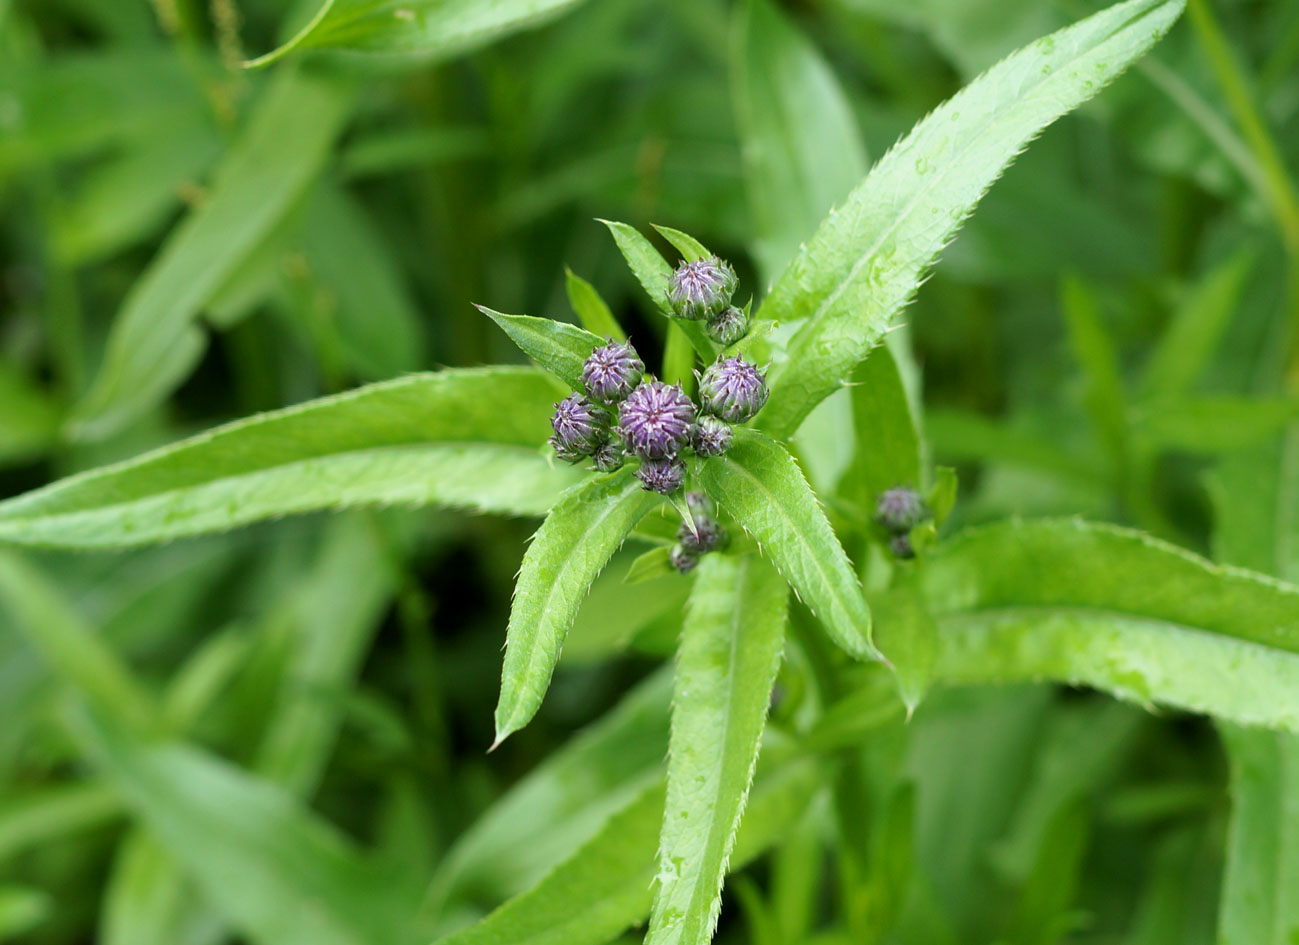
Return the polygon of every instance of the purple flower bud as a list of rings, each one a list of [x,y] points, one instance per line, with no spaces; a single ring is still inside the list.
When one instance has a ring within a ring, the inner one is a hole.
[[[685,502],[692,515],[699,516],[711,516],[714,510],[712,501],[703,491],[691,490],[685,494]]]
[[[668,300],[672,309],[679,317],[692,320],[708,317],[720,312],[728,305],[737,285],[737,277],[729,265],[715,256],[691,262],[683,262],[674,272],[669,280]]]
[[[683,487],[686,471],[685,464],[678,458],[674,456],[664,458],[644,460],[636,475],[641,481],[645,490],[663,494],[670,494]]]
[[[889,542],[889,547],[894,556],[900,559],[910,559],[915,557],[915,553],[908,535],[906,534],[893,535]]]
[[[621,405],[619,413],[619,427],[630,451],[645,459],[658,459],[674,456],[687,443],[691,426],[695,418],[694,405],[678,384],[674,387],[656,380],[639,385]]]
[[[925,518],[927,511],[918,492],[907,487],[897,486],[881,493],[878,498],[876,512],[876,520],[885,528],[894,534],[905,535]]]
[[[739,357],[718,360],[705,370],[699,381],[699,398],[704,412],[733,423],[742,423],[753,417],[766,402],[768,393],[764,377],[755,366]]]
[[[618,442],[611,440],[598,447],[593,455],[595,468],[602,472],[612,472],[622,467],[625,461],[625,451]]]
[[[570,449],[555,436],[551,436],[548,441],[554,450],[558,458],[571,464],[576,464],[581,462],[587,458],[589,454],[583,451]]]
[[[676,536],[681,547],[693,554],[700,555],[722,548],[726,542],[726,532],[720,524],[711,518],[695,515],[694,522],[696,530],[692,530],[689,523],[683,521]]]
[[[691,429],[691,445],[697,454],[702,457],[719,456],[726,452],[733,440],[733,431],[729,424],[715,417],[705,415],[700,417],[697,422]]]
[[[735,344],[747,335],[749,327],[749,319],[747,314],[739,308],[734,306],[729,306],[709,320],[706,327],[707,333],[712,340],[725,347]]]
[[[698,563],[698,557],[679,544],[672,548],[669,558],[669,562],[679,573],[684,574],[694,569]]]
[[[588,393],[594,400],[606,403],[622,402],[641,381],[646,367],[631,345],[610,340],[608,344],[594,349],[583,364],[582,379]]]
[[[578,394],[571,394],[555,405],[555,411],[550,421],[555,434],[551,439],[551,443],[563,458],[573,455],[583,456],[592,454],[608,437],[610,419],[608,413]]]

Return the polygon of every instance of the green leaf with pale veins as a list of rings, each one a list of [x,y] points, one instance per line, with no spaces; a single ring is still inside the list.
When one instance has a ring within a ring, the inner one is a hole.
[[[773,370],[771,400],[760,419],[760,426],[778,435],[789,435],[815,405],[840,385],[851,369],[878,341],[916,289],[924,273],[992,183],[1026,144],[1051,122],[1088,99],[1139,57],[1170,27],[1182,10],[1184,0],[1128,0],[1034,43],[1000,62],[932,113],[884,156],[838,210],[826,219],[776,283],[757,316],[779,322],[804,321],[789,343],[787,360]]]
[[[91,390],[76,408],[69,426],[75,435],[94,439],[109,435],[162,399],[191,371],[205,343],[195,321],[220,288],[294,206],[315,179],[350,111],[351,91],[337,82],[291,71],[278,76],[259,101],[248,124],[219,167],[208,199],[171,233],[156,258],[133,287],[114,321],[102,366]]]
[[[786,585],[764,560],[752,554],[741,558],[710,554],[700,563],[678,651],[667,778],[667,799],[660,838],[657,889],[646,945],[689,945],[710,940],[718,918],[723,877],[750,787],[784,641],[787,605]]]
[[[969,531],[944,542],[931,554],[920,574],[926,597],[939,625],[936,679],[954,684],[983,684],[1048,679],[1092,686],[1139,704],[1163,704],[1240,723],[1299,731],[1299,587],[1248,571],[1219,565],[1132,530],[1074,520],[1010,521]]]
[[[541,366],[557,376],[576,391],[583,391],[582,368],[591,351],[605,343],[605,339],[586,330],[570,324],[540,317],[503,314],[482,306],[475,306],[484,314],[493,320],[519,348]]]
[[[72,548],[106,548],[144,544],[230,529],[263,519],[316,510],[389,505],[441,505],[512,514],[540,515],[581,475],[574,469],[550,464],[539,450],[550,430],[548,420],[552,403],[566,392],[553,378],[531,368],[488,368],[412,375],[239,421],[126,462],[75,476],[0,503],[0,542]]]
[[[500,697],[496,711],[496,744],[528,723],[539,707],[559,656],[562,644],[589,587],[638,521],[664,497],[644,490],[631,469],[626,468],[606,477],[599,477],[574,487],[561,498],[535,535],[526,551],[517,581],[507,633]]]
[[[853,567],[797,463],[781,444],[757,432],[736,428],[734,444],[725,455],[701,462],[698,467],[699,482],[715,501],[748,532],[804,602],[815,612],[836,644],[858,659],[878,658],[878,652],[871,642],[871,615]]]
[[[517,31],[537,26],[582,1],[578,0],[407,0],[396,4],[388,0],[324,0],[313,18],[287,43],[244,64],[251,69],[268,65],[296,50],[320,49],[406,57],[425,64],[464,54]]]

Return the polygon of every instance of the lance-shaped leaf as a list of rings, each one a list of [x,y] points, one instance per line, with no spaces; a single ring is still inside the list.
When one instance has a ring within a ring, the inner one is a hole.
[[[838,492],[868,514],[872,514],[879,493],[898,485],[920,488],[920,441],[897,364],[887,346],[879,346],[854,371],[850,390],[854,439],[853,456],[838,485]]]
[[[582,366],[593,349],[604,344],[606,340],[577,326],[547,318],[503,314],[480,305],[476,307],[495,322],[519,348],[541,366],[554,374],[575,390],[583,391]]]
[[[1232,721],[1299,731],[1299,588],[1262,575],[1216,564],[1134,531],[1071,519],[1004,523],[973,530],[942,544],[928,559],[921,575],[927,599],[939,623],[936,679],[961,684],[1050,679],[1089,685],[1141,704],[1157,703],[1209,714]]]
[[[386,0],[324,0],[313,18],[286,44],[245,64],[254,68],[270,64],[298,49],[329,49],[409,57],[425,64],[469,52],[514,32],[541,24],[581,1],[572,0],[408,0],[398,5]]]
[[[165,397],[192,368],[203,347],[202,337],[194,321],[226,280],[285,216],[316,176],[348,114],[351,96],[347,89],[317,76],[287,72],[272,84],[216,174],[210,196],[174,232],[126,300],[112,327],[103,364],[94,385],[71,419],[74,434],[93,438],[107,435]]]
[[[602,338],[611,338],[618,341],[626,341],[627,337],[606,303],[592,284],[582,278],[566,267],[566,292],[573,310],[587,330]]]
[[[604,827],[571,858],[558,866],[533,888],[512,899],[478,923],[441,941],[443,945],[604,945],[649,914],[655,869],[654,851],[664,812],[664,790],[661,784],[645,791],[636,801],[608,820]],[[742,867],[788,831],[806,808],[819,783],[821,772],[808,762],[786,763],[758,773],[745,821],[737,837],[730,864],[733,870]]]
[[[798,465],[782,445],[756,432],[737,428],[734,444],[726,454],[699,464],[699,480],[709,494],[759,543],[761,549],[802,599],[820,619],[835,642],[856,658],[879,658],[871,640],[871,616],[853,567]]]
[[[719,913],[722,882],[752,779],[784,640],[787,600],[785,583],[764,560],[753,555],[738,558],[711,554],[700,564],[678,652],[667,779],[667,800],[659,842],[657,888],[647,940],[648,945],[689,945],[710,940]]]
[[[640,519],[664,497],[644,490],[630,468],[606,477],[600,477],[575,487],[562,497],[533,538],[524,557],[516,587],[508,628],[500,697],[495,714],[497,744],[530,721],[540,705],[561,651],[562,643],[592,582]]]
[[[782,436],[790,434],[813,407],[840,385],[851,369],[877,342],[915,290],[927,268],[993,182],[1024,146],[1048,124],[1094,95],[1151,46],[1179,16],[1184,0],[1128,0],[1022,49],[989,70],[932,113],[878,162],[840,209],[829,216],[781,276],[759,313],[760,318],[784,321],[807,319],[788,344],[788,359],[773,372],[772,398],[760,420],[760,426]]]
[[[491,368],[414,375],[243,420],[126,462],[85,473],[0,503],[0,542],[75,548],[105,548],[149,543],[229,529],[262,519],[315,510],[361,506],[434,504],[513,514],[542,514],[580,474],[570,468],[550,465],[538,450],[549,431],[550,405],[566,391],[544,373],[528,368]]]

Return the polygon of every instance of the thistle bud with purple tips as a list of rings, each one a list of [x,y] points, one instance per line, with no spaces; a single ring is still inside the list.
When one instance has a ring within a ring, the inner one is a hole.
[[[602,472],[611,472],[615,471],[623,466],[626,458],[624,449],[619,443],[611,439],[603,444],[595,450],[593,457],[595,468]]]
[[[679,544],[673,547],[669,555],[669,562],[673,568],[682,574],[686,574],[695,568],[698,563],[698,557]]]
[[[611,339],[608,344],[594,349],[584,363],[582,371],[583,383],[590,397],[599,402],[611,404],[622,402],[641,382],[646,367],[630,343],[620,343]]]
[[[590,455],[608,438],[610,418],[606,412],[578,394],[570,394],[555,405],[555,411],[550,421],[555,434],[550,439],[551,444],[562,459],[573,463]]]
[[[884,491],[878,497],[876,511],[876,521],[886,529],[896,535],[906,535],[927,516],[927,510],[919,493],[912,489],[902,486],[897,486]]]
[[[651,381],[636,387],[619,408],[619,429],[630,451],[643,459],[652,460],[673,457],[688,443],[690,430],[695,418],[695,407],[679,385],[674,386],[658,381]]]
[[[730,425],[717,417],[704,415],[700,417],[697,422],[691,429],[690,442],[697,455],[704,457],[722,456],[729,448],[733,439],[733,431]]]
[[[733,269],[719,257],[711,256],[696,261],[684,262],[675,270],[669,280],[668,301],[674,313],[683,319],[694,320],[711,317],[726,309],[737,286],[737,278]]]
[[[646,491],[654,492],[666,495],[673,493],[682,488],[685,482],[686,470],[684,462],[675,456],[644,460],[636,473]]]
[[[699,378],[699,395],[702,410],[706,413],[732,423],[742,423],[752,418],[766,402],[768,393],[764,377],[755,366],[739,357],[720,359],[707,368]]]
[[[707,334],[712,340],[725,347],[735,344],[747,335],[749,327],[749,316],[742,310],[735,306],[729,306],[708,320],[706,327]]]
[[[681,547],[694,554],[701,555],[722,548],[726,543],[727,536],[724,528],[712,518],[696,514],[694,518],[694,529],[688,522],[683,522],[679,528],[676,537]]]

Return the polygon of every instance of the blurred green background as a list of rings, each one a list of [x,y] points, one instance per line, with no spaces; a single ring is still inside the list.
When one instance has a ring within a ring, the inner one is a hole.
[[[589,0],[534,29],[436,60],[346,55],[291,56],[263,71],[239,68],[305,23],[316,4],[249,0],[0,0],[0,498],[240,417],[408,371],[519,360],[512,344],[470,306],[570,319],[564,266],[596,285],[652,365],[662,356],[661,331],[598,217],[681,227],[733,262],[755,298],[818,220],[783,217],[779,195],[754,191],[752,169],[769,146],[795,151],[826,211],[912,123],[1004,54],[1101,6],[1072,0],[811,0],[781,4],[774,33],[743,28],[739,7],[721,0]],[[1299,4],[1282,0],[1201,2],[1132,73],[1042,136],[993,188],[908,310],[933,458],[961,471],[957,525],[1008,515],[1073,514],[1131,524],[1209,554],[1213,465],[1226,453],[1245,464],[1295,412],[1279,381],[1296,313],[1299,210],[1288,175],[1299,154]],[[482,854],[447,854],[474,819],[671,653],[686,587],[672,578],[623,588],[618,560],[592,592],[540,717],[493,755],[486,755],[512,579],[533,524],[440,512],[383,512],[289,519],[222,536],[122,554],[25,554],[45,622],[86,626],[156,694],[169,731],[279,787],[368,849],[388,895],[416,902],[441,887],[421,940],[466,923],[528,884],[549,855],[520,812]],[[1081,693],[1036,689],[940,694],[878,748],[915,777],[921,812],[917,856],[951,941],[1212,942],[1226,803],[1222,750],[1204,721],[1153,716]],[[247,919],[226,914],[132,814],[155,788],[186,828],[183,759],[127,799],[100,782],[67,714],[68,694],[0,610],[0,940],[134,945],[299,940],[239,937]],[[720,940],[780,943],[753,907],[728,896]],[[806,115],[836,108],[841,93],[856,131],[847,140],[799,136]],[[739,899],[759,901],[784,862],[822,863],[816,846],[750,869]],[[828,943],[850,903],[814,890],[806,913]],[[232,813],[233,823],[193,826],[195,850],[226,835],[277,845]],[[271,880],[243,872],[270,912],[310,907]],[[1051,898],[1055,925],[1005,919],[1031,896]]]

